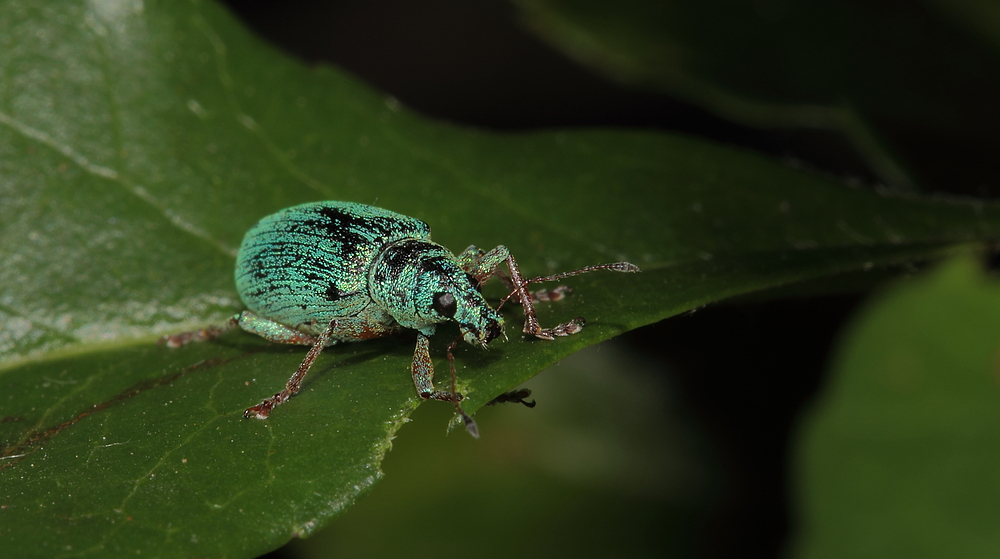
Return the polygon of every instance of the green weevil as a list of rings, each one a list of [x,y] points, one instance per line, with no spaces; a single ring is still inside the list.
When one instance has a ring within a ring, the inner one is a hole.
[[[581,317],[551,328],[541,328],[532,304],[539,299],[556,299],[566,291],[562,288],[536,293],[527,292],[526,286],[596,270],[635,272],[640,268],[627,262],[598,265],[544,277],[525,279],[507,248],[503,244],[487,252],[472,245],[457,256],[430,238],[430,227],[423,221],[374,206],[350,202],[328,201],[296,205],[263,218],[246,233],[236,258],[235,279],[238,294],[247,308],[222,326],[163,337],[160,342],[174,348],[191,341],[210,339],[235,326],[274,342],[312,346],[302,363],[280,392],[245,410],[245,417],[267,418],[271,410],[298,392],[304,377],[323,348],[334,344],[383,337],[409,328],[418,331],[411,373],[419,397],[453,403],[473,436],[478,436],[476,424],[459,406],[463,396],[455,391],[453,367],[451,391],[435,390],[428,338],[440,323],[455,322],[466,342],[484,347],[503,332],[504,317],[487,303],[480,289],[492,276],[501,279],[510,291],[504,301],[520,302],[525,314],[523,333],[547,340],[578,333],[584,325]],[[505,262],[508,273],[499,268]]]

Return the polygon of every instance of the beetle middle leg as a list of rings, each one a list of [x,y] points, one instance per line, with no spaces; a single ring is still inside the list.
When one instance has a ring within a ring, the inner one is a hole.
[[[161,345],[165,345],[170,348],[177,348],[192,342],[212,341],[237,326],[246,331],[260,336],[271,342],[301,345],[313,345],[317,337],[283,325],[274,321],[263,318],[248,310],[244,310],[225,323],[211,326],[198,330],[163,336],[157,341]]]
[[[314,345],[318,337],[261,317],[251,311],[245,310],[234,318],[239,327],[245,331],[259,336],[271,342],[298,345]]]
[[[156,342],[160,345],[164,345],[170,348],[178,348],[192,342],[200,342],[213,340],[237,326],[239,321],[240,315],[236,315],[223,324],[210,326],[198,330],[173,334],[164,335]]]
[[[242,329],[260,336],[272,342],[312,346],[297,370],[288,380],[284,389],[257,405],[246,410],[243,416],[265,419],[274,407],[284,402],[299,391],[301,383],[316,359],[325,347],[333,344],[340,340],[358,340],[378,338],[394,333],[399,329],[395,326],[373,324],[357,317],[342,317],[332,319],[326,329],[319,335],[311,335],[258,316],[250,311],[244,311],[238,318],[238,324]]]
[[[295,373],[289,378],[284,389],[263,401],[259,404],[245,410],[244,417],[249,418],[266,419],[273,408],[283,403],[299,391],[302,382],[312,365],[323,349],[330,341],[332,336],[339,328],[337,319],[333,319],[325,331],[318,336],[313,337],[300,333],[304,340],[307,336],[314,339],[313,345]],[[290,341],[286,341],[283,343],[297,343]],[[269,338],[273,341],[282,341]]]

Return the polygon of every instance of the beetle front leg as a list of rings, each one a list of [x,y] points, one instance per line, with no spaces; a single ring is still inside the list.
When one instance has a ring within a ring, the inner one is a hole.
[[[524,333],[543,339],[552,340],[558,336],[567,336],[581,332],[586,320],[579,317],[551,328],[542,328],[537,319],[533,303],[539,300],[557,300],[562,298],[569,289],[561,286],[554,289],[534,294],[527,291],[526,286],[530,284],[556,280],[597,270],[607,270],[627,273],[638,272],[639,268],[633,264],[626,262],[620,262],[591,266],[567,272],[525,280],[521,274],[516,261],[504,245],[500,245],[486,253],[474,246],[470,246],[460,255],[459,260],[465,270],[481,285],[494,276],[499,277],[511,291],[501,302],[498,308],[509,299],[523,304],[525,314]],[[502,263],[506,263],[509,273],[508,279],[499,268]]]
[[[522,304],[525,314],[525,321],[522,332],[543,339],[552,340],[557,336],[565,336],[577,333],[582,329],[584,322],[581,317],[552,328],[542,328],[538,322],[533,303],[536,299],[527,291],[526,286],[531,282],[524,279],[515,260],[505,245],[500,245],[485,253],[472,245],[458,258],[466,267],[466,271],[482,285],[492,277],[499,277],[512,292],[503,300],[514,299]],[[509,277],[502,273],[500,265],[506,263],[509,273]]]
[[[297,371],[289,378],[284,389],[271,397],[266,399],[259,404],[245,410],[244,417],[249,418],[266,419],[273,408],[283,403],[300,390],[301,383],[309,371],[312,365],[323,349],[329,342],[333,334],[338,328],[338,321],[334,318],[323,333],[315,337],[315,341]]]
[[[499,279],[509,291],[513,292],[517,289],[509,274],[503,271],[500,266],[507,258],[501,253],[495,253],[495,249],[490,254],[473,245],[469,245],[458,257],[459,263],[464,270],[474,277],[478,285],[482,285],[492,277]],[[546,289],[529,292],[532,302],[545,301],[556,301],[560,300],[573,291],[567,286],[561,285],[551,289]]]
[[[505,246],[501,245],[495,248],[488,253],[474,245],[470,245],[457,257],[463,270],[475,279],[478,285],[481,286],[494,277],[500,280],[508,290],[514,290],[515,286],[509,275],[502,270],[500,266],[509,254]]]
[[[454,369],[452,369],[452,392],[435,390],[433,383],[433,376],[434,372],[429,350],[429,337],[417,331],[416,345],[411,368],[411,373],[418,395],[423,399],[430,399],[454,403],[453,404],[462,418],[469,433],[475,438],[479,438],[478,428],[475,422],[461,407],[460,402],[464,397],[454,389]],[[449,359],[452,359],[451,353],[451,347],[449,347]]]

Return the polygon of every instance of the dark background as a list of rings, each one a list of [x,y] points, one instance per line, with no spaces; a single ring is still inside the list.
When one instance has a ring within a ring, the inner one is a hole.
[[[655,92],[635,91],[595,74],[550,47],[521,24],[514,6],[505,0],[433,0],[418,2],[395,0],[357,0],[337,2],[225,0],[232,10],[253,30],[279,48],[311,64],[330,64],[344,69],[418,113],[454,124],[503,131],[519,131],[557,127],[624,127],[654,129],[691,135],[797,162],[820,172],[870,183],[875,179],[842,140],[819,133],[756,130],[732,124],[695,107]],[[848,295],[714,306],[634,331],[622,337],[632,350],[663,364],[712,466],[713,492],[702,517],[694,520],[693,555],[699,557],[732,557],[754,550],[758,556],[779,556],[791,525],[787,488],[789,437],[802,408],[818,390],[834,336],[860,300],[860,295]],[[281,549],[268,556],[283,557]]]

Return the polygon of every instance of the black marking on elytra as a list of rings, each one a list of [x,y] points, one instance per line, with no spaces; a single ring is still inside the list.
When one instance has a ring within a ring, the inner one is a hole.
[[[380,219],[374,216],[363,217],[351,214],[334,207],[324,206],[317,212],[323,216],[331,229],[369,230],[376,229],[381,233],[385,235],[385,231]]]
[[[249,273],[256,279],[261,280],[266,279],[267,275],[263,262],[259,259],[251,259],[249,265],[250,263],[250,268]]]
[[[292,262],[291,268],[297,272],[301,277],[306,277],[306,273],[318,274],[331,268],[332,264],[325,254],[319,253],[307,254],[297,255],[296,259]]]
[[[341,235],[334,237],[329,237],[324,234],[318,234],[314,232],[301,234],[303,240],[295,241],[286,241],[273,244],[259,253],[259,257],[275,257],[285,259],[299,257],[316,254],[323,255],[335,252],[339,258],[349,261],[354,258],[355,254],[370,242],[367,238],[355,232],[346,231]]]
[[[330,284],[327,289],[324,295],[327,300],[331,302],[334,302],[342,298],[346,293],[341,292],[335,284]]]
[[[347,248],[362,246],[374,239],[385,238],[407,233],[407,228],[401,229],[399,219],[394,217],[375,215],[359,215],[334,207],[324,206],[315,211],[315,219],[306,219],[293,226],[295,232],[323,236],[341,242]]]

